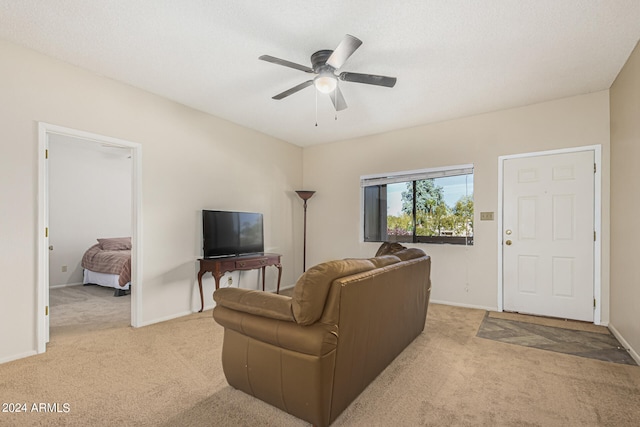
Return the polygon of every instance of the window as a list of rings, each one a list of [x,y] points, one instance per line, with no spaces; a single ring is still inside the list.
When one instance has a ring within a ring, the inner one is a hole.
[[[473,245],[473,223],[474,213],[473,190],[473,164],[449,167],[362,177],[361,182],[364,200],[364,241],[375,242],[384,241],[406,243],[444,243],[466,245]]]

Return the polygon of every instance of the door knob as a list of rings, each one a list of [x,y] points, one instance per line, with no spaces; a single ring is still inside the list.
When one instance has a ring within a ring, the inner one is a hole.
[[[512,234],[512,231],[509,229],[508,228],[505,232],[505,234],[510,235]]]
[[[506,240],[505,244],[509,246],[513,243],[512,242],[511,240]]]

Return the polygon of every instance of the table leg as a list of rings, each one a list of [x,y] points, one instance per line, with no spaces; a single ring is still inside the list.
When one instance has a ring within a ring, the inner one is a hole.
[[[202,283],[202,277],[204,274],[206,272],[201,270],[198,274],[198,278],[199,290],[201,302],[201,309],[198,311],[202,313],[204,306],[203,288]]]
[[[265,291],[265,276],[266,266],[264,266],[260,269],[262,270],[262,291]]]
[[[219,285],[221,277],[225,274],[218,274],[212,273],[213,277],[214,275],[215,283],[215,288],[216,290],[219,289]]]
[[[274,265],[278,268],[278,274],[277,289],[276,293],[279,294],[279,290],[280,286],[282,271],[282,266],[283,265],[279,264]]]

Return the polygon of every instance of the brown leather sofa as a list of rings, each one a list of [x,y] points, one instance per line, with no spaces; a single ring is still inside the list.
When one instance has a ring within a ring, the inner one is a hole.
[[[391,255],[383,255],[368,259],[348,259],[323,263],[306,271],[295,284],[292,297],[252,290],[222,287],[214,292],[215,307],[213,318],[225,328],[222,355],[223,370],[230,385],[317,426],[326,426],[333,422],[385,367],[424,330],[430,291],[430,257],[417,248],[404,248]]]

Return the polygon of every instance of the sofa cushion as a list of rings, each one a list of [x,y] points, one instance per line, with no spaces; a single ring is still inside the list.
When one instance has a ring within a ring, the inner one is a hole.
[[[293,290],[292,303],[292,308],[294,317],[297,323],[303,325],[309,325],[314,323],[319,320],[324,309],[326,299],[331,284],[335,279],[373,269],[377,267],[369,260],[363,259],[348,259],[331,261],[319,264],[306,271],[298,280]]]
[[[405,247],[399,243],[395,242],[391,243],[392,242],[383,242],[377,251],[375,255],[376,257],[385,255],[394,254],[399,251],[400,251],[407,248]]]
[[[404,261],[425,256],[426,255],[424,251],[418,248],[406,248],[402,250],[394,253],[394,255]]]
[[[397,263],[401,261],[401,259],[394,255],[384,255],[382,256],[378,256],[370,259],[370,260],[375,266],[377,268],[385,267],[385,266]]]

